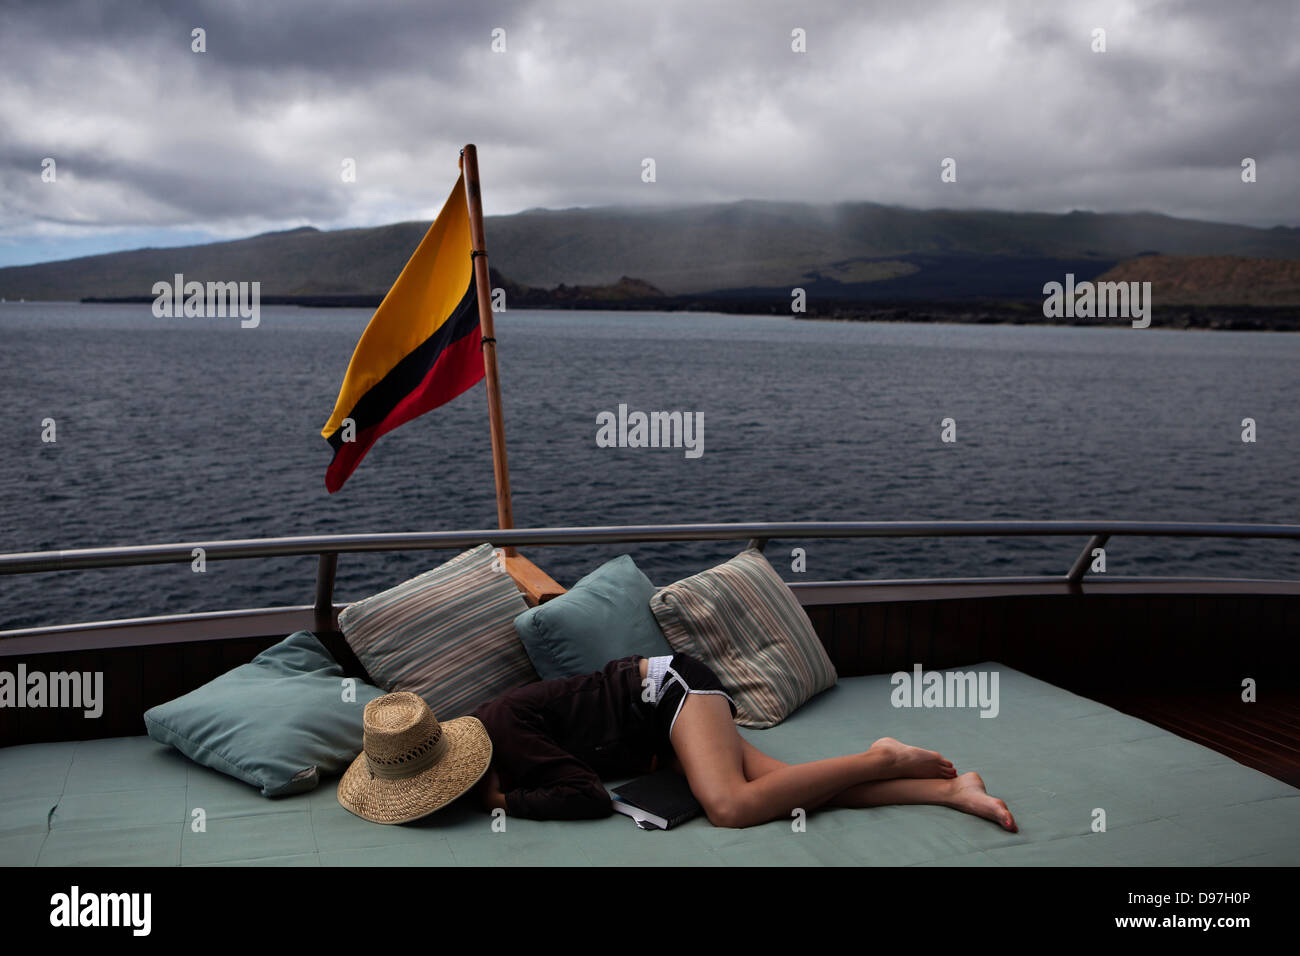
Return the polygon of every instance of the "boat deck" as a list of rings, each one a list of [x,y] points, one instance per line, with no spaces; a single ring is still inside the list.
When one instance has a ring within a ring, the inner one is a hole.
[[[388,827],[359,820],[337,804],[333,779],[310,793],[273,800],[144,736],[0,748],[0,865],[337,865],[341,864],[548,865],[1292,865],[1300,864],[1300,790],[1160,728],[997,663],[987,662],[970,668],[999,672],[999,715],[982,719],[974,708],[894,708],[888,674],[846,678],[774,729],[742,732],[759,747],[782,760],[805,760],[863,749],[876,737],[886,735],[941,749],[962,770],[979,770],[992,793],[1007,799],[1022,829],[1013,835],[988,822],[936,806],[832,809],[810,813],[803,833],[784,820],[745,830],[721,830],[698,818],[668,832],[642,832],[621,814],[595,821],[541,822],[510,818],[505,832],[493,832],[489,816],[459,802],[418,824]],[[197,833],[192,820],[203,809],[206,829]],[[1106,830],[1092,831],[1103,810]]]
[[[1300,864],[1300,643],[1300,581],[1085,575],[1090,550],[1116,535],[1300,539],[1300,525],[1207,525],[1119,522],[807,522],[315,536],[0,555],[0,575],[190,561],[198,544],[215,560],[316,555],[315,604],[36,628],[0,633],[0,668],[102,672],[111,691],[103,715],[91,721],[69,708],[0,708],[0,863],[470,863],[808,863]],[[338,628],[334,584],[340,553],[471,548],[485,540],[521,547],[719,540],[749,541],[928,536],[1090,535],[1069,574],[1008,578],[792,582],[842,682],[774,729],[744,733],[779,759],[802,760],[859,750],[885,734],[944,750],[962,769],[977,768],[1023,823],[1018,835],[938,807],[816,812],[796,843],[786,822],[734,833],[697,820],[668,835],[644,834],[625,819],[563,824],[510,820],[510,837],[483,842],[487,818],[469,808],[453,807],[425,825],[389,829],[359,820],[337,806],[331,782],[310,794],[274,802],[141,736],[143,712],[213,679],[298,629],[314,630],[351,675],[365,676]],[[962,708],[901,709],[889,703],[890,674],[996,666],[1003,678],[1000,716],[990,721]],[[206,835],[186,823],[199,807],[208,812]],[[1240,699],[1244,679],[1258,681],[1258,703]],[[1106,812],[1107,832],[1092,832],[1096,810]]]

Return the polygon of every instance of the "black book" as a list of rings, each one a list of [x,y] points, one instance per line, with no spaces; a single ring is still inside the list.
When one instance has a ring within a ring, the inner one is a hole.
[[[613,809],[633,818],[642,829],[669,829],[698,815],[703,808],[691,792],[685,777],[671,770],[660,770],[631,781],[613,790]]]

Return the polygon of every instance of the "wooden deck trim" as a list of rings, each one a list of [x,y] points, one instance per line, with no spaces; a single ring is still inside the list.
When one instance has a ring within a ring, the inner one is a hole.
[[[521,554],[506,554],[504,561],[505,567],[531,608],[566,593],[566,589],[535,564]]]
[[[837,605],[1044,595],[1070,595],[1157,594],[1180,595],[1218,594],[1247,595],[1300,595],[1300,582],[1261,579],[1182,578],[1134,577],[1086,580],[1079,586],[1071,585],[1064,577],[1009,577],[1005,578],[921,579],[862,581],[793,582],[789,584],[803,606]]]
[[[311,604],[299,606],[171,615],[42,627],[0,633],[0,658],[22,655],[245,639],[277,634],[283,637],[298,630],[316,630],[317,611]],[[347,604],[335,604],[335,616]]]
[[[1230,757],[1239,762],[1300,789],[1300,698],[1300,694],[1282,693],[1251,704],[1233,700],[1230,695],[1215,697],[1202,694],[1166,695],[1098,694],[1097,701]]]

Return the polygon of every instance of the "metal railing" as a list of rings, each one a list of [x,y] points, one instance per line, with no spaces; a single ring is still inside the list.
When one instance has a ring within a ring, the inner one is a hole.
[[[1087,536],[1087,544],[1061,580],[1078,589],[1089,568],[1092,553],[1113,537],[1196,537],[1300,540],[1300,525],[1109,521],[925,521],[917,522],[802,522],[654,525],[322,535],[112,547],[0,554],[0,576],[71,570],[191,562],[200,548],[205,560],[229,560],[308,555],[319,555],[314,608],[319,615],[332,610],[338,555],[347,553],[461,549],[489,542],[502,547],[576,546],[622,543],[744,540],[761,550],[772,539],[926,537]]]

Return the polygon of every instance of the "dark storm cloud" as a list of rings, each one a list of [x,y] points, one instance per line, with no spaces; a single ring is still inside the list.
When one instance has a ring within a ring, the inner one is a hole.
[[[1295,223],[1300,144],[1293,103],[1300,101],[1300,61],[1292,49],[1300,19],[1295,4],[958,2],[816,3],[588,3],[202,2],[185,4],[84,0],[0,6],[0,239],[124,229],[198,228],[229,235],[309,223],[325,227],[421,218],[434,214],[454,176],[455,150],[467,140],[480,144],[488,212],[612,203],[670,203],[757,198],[826,201],[854,198],[919,206],[1139,210],[1258,224]],[[1238,166],[1245,155],[1259,161],[1260,182],[1242,185]],[[938,162],[949,155],[958,162],[958,183],[940,183]],[[42,158],[57,159],[57,183],[40,181]],[[791,52],[790,31],[806,29],[808,53]],[[206,29],[207,53],[190,52],[193,27]],[[658,182],[639,179],[643,157],[656,159]],[[357,183],[340,181],[341,162],[356,159]],[[507,53],[489,49],[495,27],[506,29]],[[1091,33],[1106,29],[1107,53],[1093,53]]]

